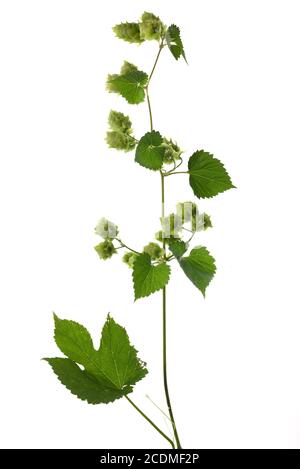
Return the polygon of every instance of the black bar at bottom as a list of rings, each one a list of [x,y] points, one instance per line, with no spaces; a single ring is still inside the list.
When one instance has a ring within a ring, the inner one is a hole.
[[[2,449],[2,456],[11,463],[16,463],[21,460],[22,465],[29,463],[32,466],[38,465],[40,468],[45,464],[61,464],[66,461],[67,467],[80,466],[85,469],[117,464],[123,467],[136,467],[141,465],[156,464],[166,464],[175,466],[188,464],[189,465],[207,467],[217,463],[228,464],[230,468],[237,467],[243,467],[244,463],[256,465],[265,462],[269,464],[273,462],[277,465],[281,464],[289,468],[300,467],[300,450],[286,449],[265,449],[240,449],[236,450],[232,449],[228,450],[220,449],[204,449],[198,450],[194,449],[180,450],[162,450],[104,449]]]

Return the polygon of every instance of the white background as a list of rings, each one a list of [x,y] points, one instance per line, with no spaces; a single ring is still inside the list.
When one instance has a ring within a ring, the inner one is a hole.
[[[108,312],[126,328],[142,359],[148,362],[149,376],[137,385],[132,398],[167,431],[166,422],[145,395],[164,407],[161,370],[161,294],[134,303],[130,270],[118,258],[102,263],[92,249],[98,240],[92,232],[99,217],[106,216],[119,225],[124,240],[139,249],[149,242],[159,226],[160,196],[160,176],[135,165],[132,155],[107,149],[104,139],[107,115],[111,108],[130,114],[138,138],[146,132],[149,126],[146,105],[130,106],[122,98],[105,92],[105,74],[117,72],[124,58],[149,72],[158,46],[153,42],[138,47],[115,39],[110,27],[119,21],[136,20],[145,9],[155,12],[166,22],[180,25],[189,65],[175,59],[165,50],[151,85],[155,129],[175,139],[186,151],[186,160],[196,148],[211,151],[224,162],[237,188],[211,200],[200,200],[199,207],[211,214],[214,228],[198,236],[198,243],[206,245],[217,259],[218,271],[204,299],[175,264],[168,290],[169,378],[172,402],[184,448],[300,448],[299,185],[299,82],[299,4],[297,0],[152,1],[1,0],[0,13],[1,225],[0,263],[1,275],[1,446],[8,448],[164,448],[166,442],[123,400],[107,405],[90,406],[71,395],[58,381],[41,357],[60,355],[53,340],[52,311],[86,324],[98,344],[100,330]],[[177,202],[193,198],[185,175],[167,179],[167,208],[172,211]]]

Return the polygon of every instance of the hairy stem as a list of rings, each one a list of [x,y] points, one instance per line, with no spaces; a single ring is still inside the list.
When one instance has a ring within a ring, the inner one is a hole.
[[[127,396],[124,397],[127,399],[127,400],[148,423],[162,436],[167,440],[174,450],[174,444],[172,440],[152,421],[133,401]]]

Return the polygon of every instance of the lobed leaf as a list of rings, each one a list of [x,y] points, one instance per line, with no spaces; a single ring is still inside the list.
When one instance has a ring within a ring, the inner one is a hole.
[[[84,370],[81,370],[79,366],[73,361],[67,358],[47,358],[46,360],[52,368],[53,372],[55,373],[59,380],[69,391],[80,399],[86,401],[90,404],[108,403],[120,398],[124,395],[123,391],[105,386],[101,385],[98,380]]]
[[[93,404],[111,402],[126,395],[132,391],[132,386],[148,373],[144,363],[137,356],[137,350],[130,344],[128,336],[124,328],[119,325],[108,315],[102,331],[100,347],[97,351],[93,345],[89,332],[80,324],[73,321],[62,320],[55,316],[55,340],[58,346],[68,358],[49,358],[45,359],[50,365],[60,381],[74,394],[79,398]],[[79,368],[79,363],[84,369]]]

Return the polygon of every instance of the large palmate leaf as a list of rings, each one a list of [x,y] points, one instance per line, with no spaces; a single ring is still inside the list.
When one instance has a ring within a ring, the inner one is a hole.
[[[138,145],[136,149],[135,161],[144,167],[153,170],[158,170],[162,168],[163,162],[163,158],[165,153],[165,149],[161,146],[163,142],[163,139],[159,132],[155,131],[152,131],[145,134],[140,140]]]
[[[107,80],[111,88],[122,96],[131,104],[138,104],[144,101],[145,97],[145,87],[147,83],[148,79],[147,73],[138,70],[134,70],[127,73],[118,75],[113,75]]]
[[[175,256],[184,272],[192,282],[202,293],[205,297],[205,292],[216,271],[215,261],[206,248],[201,246],[193,248],[188,256],[182,257],[187,248],[185,243],[182,241],[174,241],[169,246],[170,250]]]
[[[182,56],[186,62],[186,58],[180,34],[180,30],[179,27],[173,24],[168,29],[166,35],[167,44],[172,54],[176,60],[177,60]]]
[[[61,382],[74,394],[79,398],[93,404],[111,402],[131,392],[133,385],[144,377],[147,373],[145,365],[137,356],[137,352],[130,343],[125,329],[116,323],[109,315],[102,330],[101,344],[98,350],[94,348],[90,334],[83,326],[73,321],[62,320],[55,316],[55,340],[59,348],[68,358],[50,358],[46,359]],[[78,365],[83,366],[82,370]]]
[[[151,259],[149,255],[145,253],[138,255],[135,261],[133,267],[133,279],[134,285],[135,299],[145,297],[163,288],[168,282],[170,274],[170,267],[166,263],[162,263],[154,266],[151,263]]]
[[[217,159],[213,157],[210,153],[201,150],[196,152],[190,157],[188,165],[190,179],[190,183],[195,195],[199,198],[209,198],[234,187],[228,174],[223,164]]]

